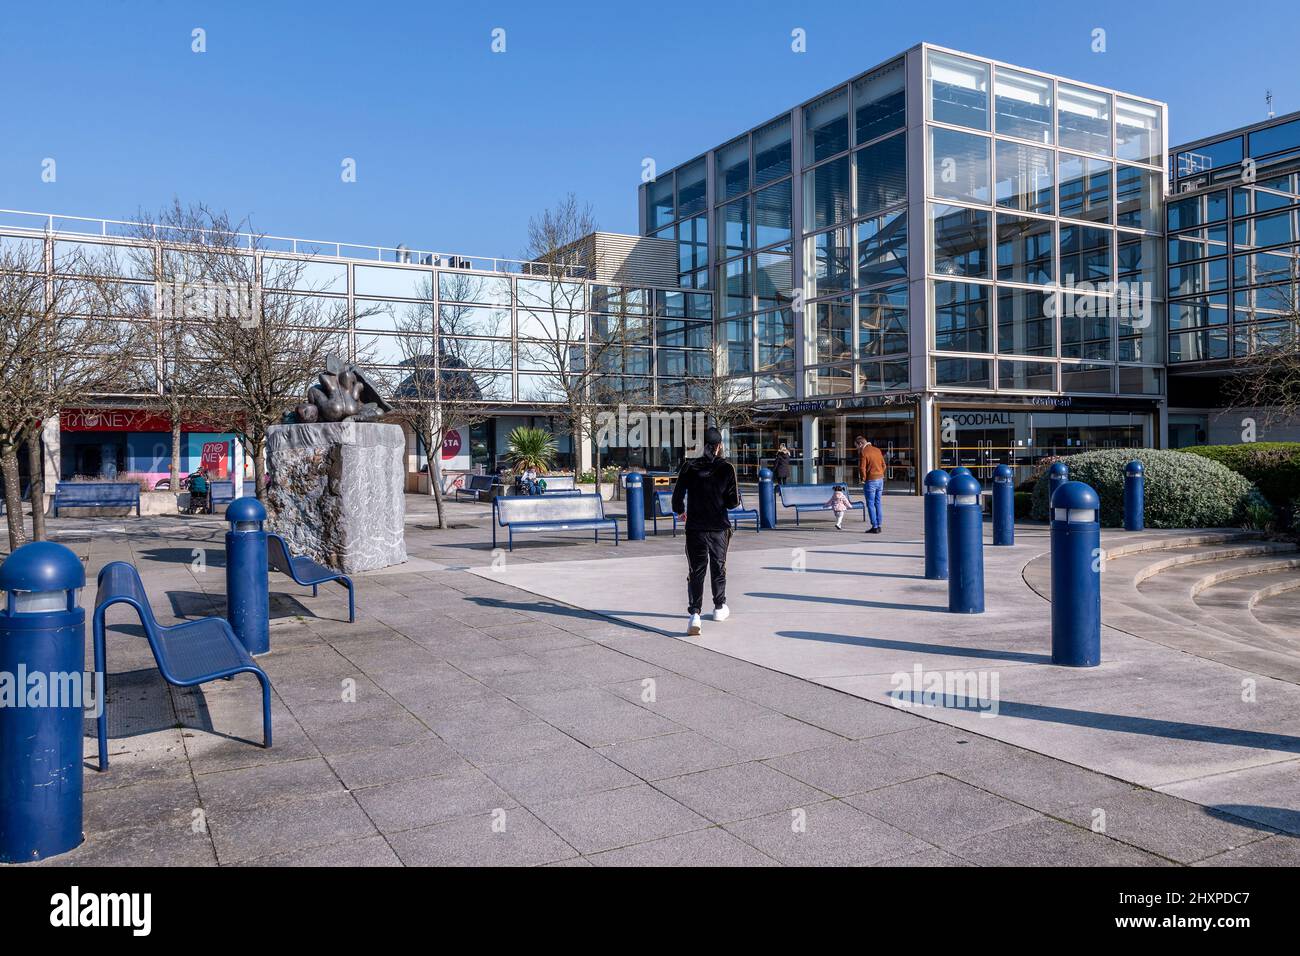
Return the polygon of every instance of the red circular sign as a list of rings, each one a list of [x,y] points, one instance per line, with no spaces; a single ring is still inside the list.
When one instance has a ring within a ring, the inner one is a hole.
[[[461,437],[459,431],[450,431],[444,435],[442,450],[442,460],[449,460],[459,456],[462,446]]]

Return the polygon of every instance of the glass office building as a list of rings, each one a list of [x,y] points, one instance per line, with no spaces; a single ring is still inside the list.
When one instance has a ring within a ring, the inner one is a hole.
[[[1169,444],[1175,447],[1201,443],[1235,443],[1243,440],[1243,417],[1268,418],[1225,413],[1223,385],[1236,363],[1260,349],[1282,344],[1296,334],[1297,282],[1300,278],[1300,113],[1293,113],[1172,148],[1170,155],[1171,194],[1167,205]],[[1255,433],[1259,439],[1300,440],[1298,423],[1269,422],[1268,435]]]
[[[401,341],[413,315],[429,317],[419,328],[431,328],[436,314],[444,362],[472,376],[487,420],[457,435],[455,455],[443,451],[444,464],[451,469],[495,466],[502,458],[511,429],[524,424],[548,427],[558,435],[560,468],[592,467],[591,448],[575,456],[560,406],[553,346],[558,327],[572,338],[571,361],[599,353],[602,364],[601,387],[638,408],[680,407],[712,372],[713,310],[710,291],[677,288],[671,270],[643,268],[645,274],[667,272],[667,282],[612,285],[576,269],[558,302],[579,314],[556,317],[550,278],[538,278],[539,267],[526,262],[277,237],[257,237],[264,256],[306,259],[290,293],[321,298],[338,321],[336,352],[380,373],[380,381],[400,381],[403,360],[414,352]],[[120,393],[95,396],[91,408],[62,410],[60,428],[46,433],[46,475],[54,479],[85,475],[130,475],[159,480],[167,474],[171,456],[170,422],[149,410],[149,396],[126,385]],[[89,261],[115,262],[112,280],[138,287],[145,301],[159,301],[148,272],[134,267],[152,256],[135,223],[0,210],[0,246],[13,248],[54,275],[74,252]],[[205,422],[184,426],[182,474],[198,465],[204,444],[233,443],[226,460],[234,462],[233,436]],[[685,449],[667,444],[654,448],[604,447],[604,461],[662,467],[676,464]],[[596,349],[593,343],[616,323],[628,331],[618,333],[618,349]],[[425,452],[412,441],[411,470],[423,468]],[[644,240],[599,233],[601,237],[639,248]],[[637,273],[638,263],[629,258],[627,272]],[[670,263],[673,249],[665,244],[662,250]]]
[[[800,480],[853,480],[855,435],[865,434],[886,451],[891,489],[914,492],[928,468],[965,464],[986,480],[997,463],[1016,465],[1022,476],[1041,455],[1118,445],[1156,444],[1162,431],[1166,335],[1163,246],[1167,109],[1157,101],[933,46],[922,44],[644,183],[640,190],[641,232],[677,242],[681,285],[712,290],[719,375],[761,408],[757,423],[733,433],[731,446],[743,472],[752,475],[784,440],[796,454]]]

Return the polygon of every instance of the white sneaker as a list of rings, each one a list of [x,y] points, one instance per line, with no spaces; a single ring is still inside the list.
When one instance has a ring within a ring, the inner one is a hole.
[[[701,617],[699,613],[695,613],[690,615],[688,627],[688,636],[699,636],[702,631]]]
[[[713,614],[713,620],[717,622],[725,621],[730,616],[729,608],[725,605],[714,609]]]

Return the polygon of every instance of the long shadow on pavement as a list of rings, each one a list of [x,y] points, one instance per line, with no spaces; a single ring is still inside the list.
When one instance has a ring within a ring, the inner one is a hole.
[[[862,600],[836,597],[766,592],[746,592],[745,596],[764,599],[800,601],[847,606],[894,610],[914,610],[919,611],[949,613],[947,606]]]
[[[1050,655],[988,649],[984,648],[965,648],[958,646],[903,641],[887,639],[804,631],[777,631],[776,636],[794,639],[863,647],[972,658],[1010,661],[1023,663],[1046,664],[1051,662]]]

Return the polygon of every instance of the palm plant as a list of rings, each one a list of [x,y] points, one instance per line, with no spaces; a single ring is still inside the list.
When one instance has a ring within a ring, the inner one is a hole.
[[[529,468],[536,469],[540,474],[545,474],[553,464],[557,449],[554,437],[550,432],[542,428],[521,426],[512,430],[508,437],[507,456],[516,470],[523,471]]]

